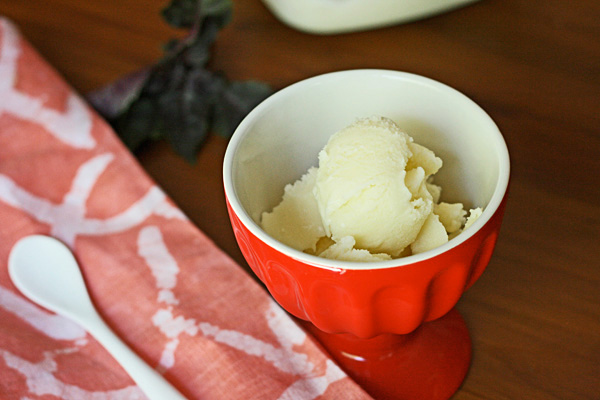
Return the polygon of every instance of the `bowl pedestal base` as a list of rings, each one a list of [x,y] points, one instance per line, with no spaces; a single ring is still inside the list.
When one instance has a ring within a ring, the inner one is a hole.
[[[343,370],[365,390],[376,399],[401,399],[438,400],[449,399],[458,389],[466,377],[471,361],[471,342],[467,327],[463,319],[456,310],[452,309],[449,313],[437,320],[425,323],[411,333],[405,335],[383,334],[370,339],[362,339],[350,334],[330,334],[319,330],[309,322],[301,321],[302,326],[316,338]]]

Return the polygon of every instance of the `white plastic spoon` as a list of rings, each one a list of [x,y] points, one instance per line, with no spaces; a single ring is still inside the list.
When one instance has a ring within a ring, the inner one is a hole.
[[[16,287],[31,300],[52,311],[70,318],[78,323],[100,342],[127,372],[150,400],[169,400],[185,399],[185,397],[165,380],[163,376],[149,366],[115,335],[98,314],[91,301],[78,265],[70,250],[59,241],[48,236],[34,235],[19,240],[12,249],[9,258],[9,275]]]

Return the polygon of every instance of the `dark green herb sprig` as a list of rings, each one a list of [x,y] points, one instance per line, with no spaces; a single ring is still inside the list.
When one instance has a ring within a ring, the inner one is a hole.
[[[211,48],[220,30],[230,22],[232,14],[232,0],[173,0],[162,12],[163,19],[174,27],[188,30],[188,34],[180,40],[172,39],[165,47],[165,55],[156,65],[124,78],[113,85],[88,96],[90,101],[111,124],[128,148],[133,152],[149,140],[165,139],[176,152],[191,162],[195,161],[197,152],[209,133],[214,132],[228,138],[246,114],[272,92],[268,85],[255,81],[231,82],[224,74],[212,71],[207,68],[211,53]]]

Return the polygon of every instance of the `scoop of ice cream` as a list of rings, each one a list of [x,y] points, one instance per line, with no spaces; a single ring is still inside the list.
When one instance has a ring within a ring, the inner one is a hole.
[[[442,188],[432,182],[432,176],[442,167],[442,161],[429,149],[416,143],[391,120],[379,117],[362,119],[334,134],[319,155],[319,167],[313,167],[295,183],[286,185],[281,203],[262,215],[261,225],[268,234],[295,249],[326,258],[348,261],[369,262],[386,260],[427,251],[443,244],[466,229],[481,215],[481,208],[472,209],[468,217],[461,203],[440,202]]]
[[[373,253],[386,253],[396,257],[415,240],[425,221],[433,209],[433,199],[426,186],[426,177],[436,170],[435,166],[422,167],[417,160],[411,160],[413,153],[411,149],[412,139],[392,121],[385,118],[374,117],[359,120],[333,135],[325,147],[319,154],[319,162],[314,193],[326,233],[336,242],[349,235],[355,239],[357,248],[368,250]],[[427,152],[419,145],[419,156]],[[431,164],[438,164],[434,155]],[[414,167],[407,171],[409,163]]]

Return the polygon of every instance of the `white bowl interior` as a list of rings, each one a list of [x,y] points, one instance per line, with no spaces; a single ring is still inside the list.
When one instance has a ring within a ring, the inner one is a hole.
[[[461,201],[466,207],[487,207],[494,198],[492,209],[498,206],[507,186],[509,171],[508,153],[503,139],[497,127],[488,115],[472,101],[454,89],[427,78],[402,72],[375,70],[353,70],[322,75],[298,83],[279,91],[259,105],[242,121],[231,140],[225,157],[224,178],[227,195],[234,208],[238,206],[258,225],[262,212],[270,210],[281,201],[284,186],[298,179],[310,167],[318,164],[317,155],[332,134],[359,118],[378,115],[390,118],[419,143],[433,150],[443,161],[443,167],[435,176],[435,183],[443,187],[441,200],[451,202]]]

